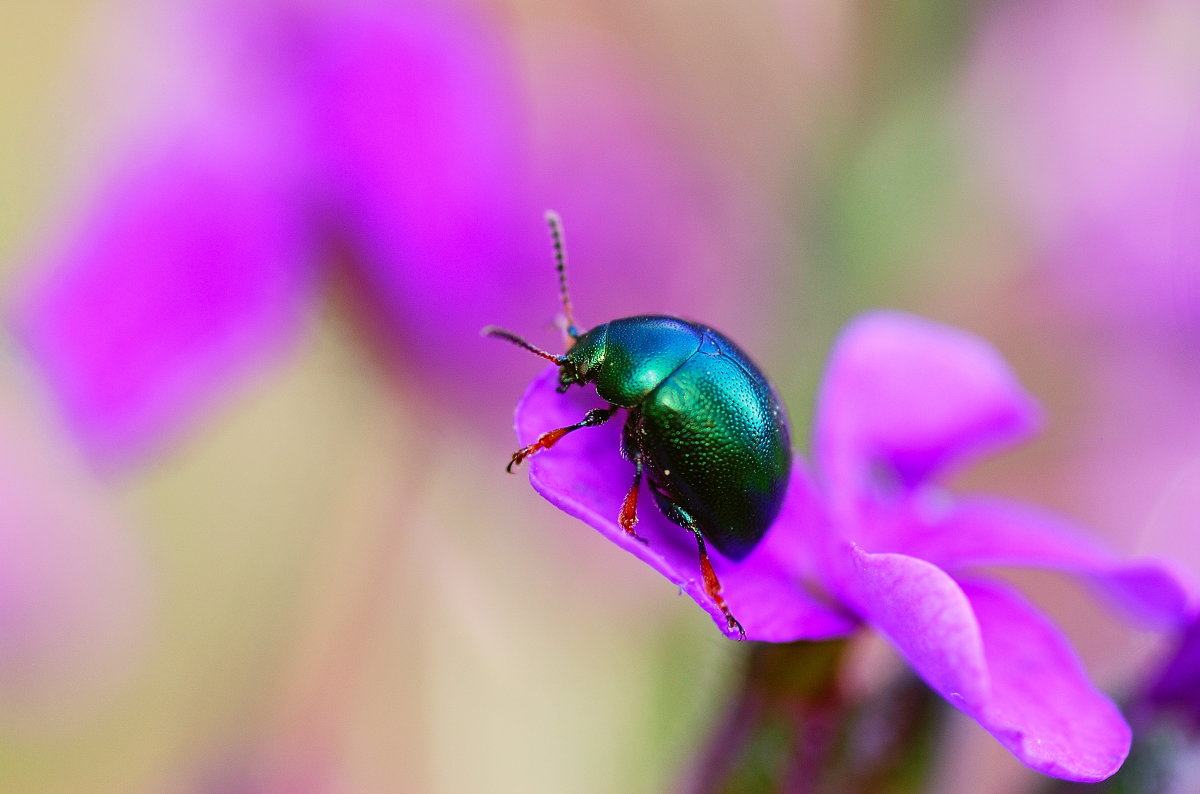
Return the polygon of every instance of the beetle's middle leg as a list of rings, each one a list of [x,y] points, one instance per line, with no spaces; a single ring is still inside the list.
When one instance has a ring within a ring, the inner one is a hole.
[[[506,470],[511,473],[513,465],[518,465],[530,456],[537,452],[551,447],[564,436],[571,432],[581,428],[601,425],[613,416],[618,411],[618,406],[611,406],[605,409],[594,409],[587,412],[581,421],[569,426],[552,430],[542,434],[531,444],[516,451],[507,465]]]
[[[721,586],[713,568],[706,549],[706,545],[702,532],[692,516],[680,506],[665,498],[660,501],[666,515],[670,520],[693,533],[698,544],[699,560],[705,592],[724,615],[730,628],[738,631],[741,639],[745,639],[745,632],[739,621],[733,616],[721,594]]]
[[[627,534],[647,545],[648,540],[635,532],[634,528],[638,521],[636,510],[640,486],[643,475],[643,460],[640,452],[634,452],[633,461],[635,465],[635,473],[632,485],[621,505],[618,516],[618,522]]]
[[[618,514],[618,522],[627,534],[648,545],[649,541],[635,532],[634,528],[638,521],[636,510],[640,487],[644,471],[644,454],[641,446],[643,433],[640,407],[636,406],[630,409],[622,431],[621,455],[635,465],[635,473],[632,485],[623,501]]]

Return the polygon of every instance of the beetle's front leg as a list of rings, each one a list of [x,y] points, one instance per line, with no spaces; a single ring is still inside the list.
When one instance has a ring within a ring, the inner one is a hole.
[[[551,447],[564,436],[573,431],[581,428],[601,425],[613,416],[617,410],[617,406],[611,406],[605,409],[595,409],[588,411],[580,422],[569,426],[549,431],[540,435],[535,442],[514,452],[505,470],[511,473],[513,465],[518,465],[533,454],[537,452]]]

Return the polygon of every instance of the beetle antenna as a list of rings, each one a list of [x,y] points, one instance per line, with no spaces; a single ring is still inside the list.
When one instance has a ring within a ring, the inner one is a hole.
[[[522,348],[554,363],[559,366],[566,361],[566,357],[556,355],[535,346],[514,333],[496,326],[489,325],[481,330],[481,335],[497,337],[504,339]]]
[[[548,210],[545,215],[546,221],[550,228],[560,288],[562,305],[567,324],[566,333],[573,340],[578,338],[579,334],[575,321],[569,293],[566,272],[566,259],[561,218],[554,210]]]

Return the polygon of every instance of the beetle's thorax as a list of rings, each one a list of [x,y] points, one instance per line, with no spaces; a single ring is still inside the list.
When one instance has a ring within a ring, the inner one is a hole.
[[[579,336],[575,344],[565,355],[566,360],[560,372],[560,382],[564,387],[576,383],[595,383],[599,395],[612,404],[624,407],[636,406],[700,348],[703,338],[703,327],[680,319],[661,315],[641,315],[612,321],[596,327]]]

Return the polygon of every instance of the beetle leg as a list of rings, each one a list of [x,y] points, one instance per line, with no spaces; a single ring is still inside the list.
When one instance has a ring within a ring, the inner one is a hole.
[[[721,594],[721,586],[711,564],[703,537],[698,528],[691,527],[698,543],[699,557],[702,575],[706,592],[726,618],[729,628],[736,628],[741,639],[745,639],[745,632],[739,621],[733,616]]]
[[[710,561],[703,535],[693,518],[682,508],[675,504],[670,503],[666,512],[668,518],[694,534],[698,544],[700,566],[705,592],[725,616],[729,628],[737,630],[741,639],[745,640],[745,632],[739,621],[733,616],[721,594],[721,586]]]
[[[621,506],[618,517],[619,524],[629,535],[647,545],[649,541],[635,532],[634,528],[638,521],[636,511],[640,485],[643,474],[643,463],[640,453],[634,458],[635,468],[635,474],[633,483]]]
[[[540,435],[534,443],[520,449],[513,454],[505,470],[511,473],[513,465],[518,465],[530,456],[541,450],[548,449],[564,436],[573,431],[581,428],[601,425],[612,417],[617,410],[617,406],[611,406],[605,409],[594,409],[587,412],[581,421],[573,425],[549,431]]]

